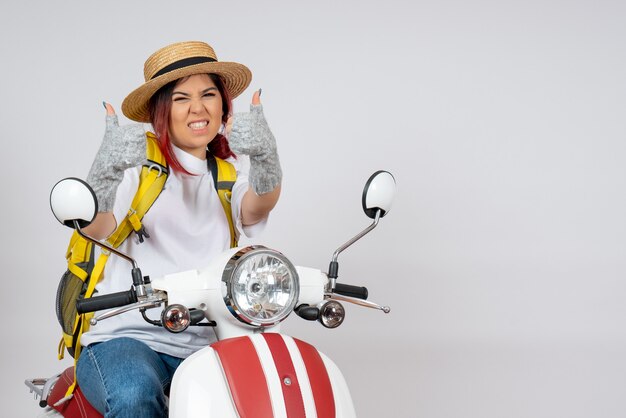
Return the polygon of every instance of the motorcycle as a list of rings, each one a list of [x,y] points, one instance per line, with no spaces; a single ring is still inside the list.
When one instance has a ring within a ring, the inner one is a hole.
[[[366,181],[362,196],[363,211],[373,222],[334,252],[326,273],[314,268],[296,266],[281,252],[257,244],[227,250],[202,269],[175,273],[156,278],[143,277],[135,260],[105,243],[89,237],[81,230],[93,220],[98,210],[94,193],[84,181],[74,178],[61,179],[53,188],[50,198],[52,211],[60,222],[77,230],[80,235],[105,250],[124,258],[131,264],[132,288],[127,291],[77,300],[77,310],[81,313],[96,312],[91,321],[92,325],[127,311],[138,310],[147,321],[175,333],[182,332],[192,326],[213,326],[218,341],[196,352],[183,361],[174,374],[169,395],[169,417],[355,417],[356,413],[347,383],[340,370],[332,360],[308,343],[280,332],[281,323],[293,312],[304,320],[317,321],[327,328],[336,328],[344,322],[345,302],[390,313],[390,308],[368,301],[368,289],[338,282],[339,254],[374,229],[391,208],[396,186],[393,174],[379,170]],[[65,394],[74,377],[73,366],[50,378],[27,379],[25,383],[44,409],[43,416],[95,418],[102,416],[87,401],[78,386],[68,398]],[[145,311],[161,309],[160,320],[149,319]]]

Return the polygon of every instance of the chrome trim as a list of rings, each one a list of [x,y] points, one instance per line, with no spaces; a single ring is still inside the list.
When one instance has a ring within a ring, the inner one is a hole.
[[[339,327],[343,323],[346,314],[345,309],[342,304],[338,301],[330,299],[327,299],[319,309],[319,316],[318,320],[323,326],[327,328],[332,329]],[[327,314],[329,308],[339,309],[341,314],[339,321],[335,324],[329,324],[327,320]]]
[[[380,310],[387,314],[390,313],[390,306],[382,306],[372,302],[356,298],[349,297],[340,295],[335,293],[325,293],[325,298],[332,300],[341,301],[351,303],[365,307]]]
[[[379,208],[375,213],[374,219],[372,223],[367,227],[355,236],[335,250],[332,256],[331,265],[337,263],[338,258],[339,254],[370,232],[377,226],[381,217],[381,211]],[[335,288],[338,275],[334,275],[334,277],[330,277],[330,289],[334,290]]]
[[[164,328],[169,331],[173,333],[179,333],[185,331],[190,326],[191,322],[191,315],[189,309],[185,306],[181,304],[171,304],[161,311],[161,323]],[[179,329],[171,329],[167,326],[166,326],[168,314],[175,309],[181,311],[184,318],[183,318],[186,323],[187,324],[183,324],[183,328]]]
[[[222,280],[226,293],[223,298],[225,304],[227,308],[236,319],[245,324],[256,327],[271,327],[281,322],[288,317],[295,307],[299,297],[299,277],[295,266],[281,253],[261,245],[251,245],[241,249],[230,258],[226,264],[222,276]],[[232,278],[238,267],[249,258],[261,253],[269,254],[284,263],[290,270],[294,279],[294,293],[290,305],[285,307],[282,314],[272,321],[261,321],[247,317],[237,305],[233,297],[232,284]]]
[[[60,373],[54,376],[49,378],[41,378],[29,379],[25,380],[25,384],[29,387],[31,393],[34,393],[35,399],[40,398],[40,406],[47,404],[48,397],[53,387],[60,377]]]
[[[96,240],[96,239],[85,234],[80,227],[77,220],[74,221],[74,227],[80,236],[90,242],[98,246],[102,249],[114,254],[128,261],[132,264],[133,268],[139,268],[135,260],[129,256],[123,253],[111,246],[107,243],[102,241]]]
[[[375,214],[374,221],[367,227],[362,231],[341,246],[333,253],[332,259],[333,263],[337,261],[339,254],[364,236],[372,230],[378,225],[381,215],[381,210],[377,210]]]

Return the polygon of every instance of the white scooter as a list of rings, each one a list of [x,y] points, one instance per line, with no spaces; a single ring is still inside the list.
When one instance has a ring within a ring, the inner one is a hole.
[[[379,170],[368,179],[363,192],[362,202],[364,211],[374,222],[335,251],[327,273],[312,268],[296,267],[280,252],[258,245],[235,248],[224,252],[201,270],[186,271],[148,280],[143,279],[135,260],[103,243],[87,236],[80,230],[92,221],[98,211],[95,196],[87,184],[76,178],[65,179],[56,184],[51,193],[51,208],[60,222],[76,229],[82,236],[103,248],[128,260],[133,266],[133,285],[131,290],[77,301],[77,307],[80,313],[108,310],[93,317],[91,324],[130,310],[139,310],[146,320],[175,333],[182,332],[190,326],[214,326],[218,341],[185,359],[175,373],[169,393],[169,416],[174,418],[209,417],[355,417],[355,410],[347,384],[340,370],[330,359],[308,343],[280,333],[280,323],[293,312],[306,320],[316,320],[329,329],[337,327],[344,321],[345,311],[340,301],[389,312],[390,308],[367,301],[367,288],[338,283],[338,255],[344,250],[373,229],[389,210],[395,193],[395,180],[389,172]],[[54,416],[92,418],[101,416],[86,400],[78,387],[69,399],[64,398],[67,389],[73,380],[73,367],[48,379],[30,379],[25,382],[45,409],[42,416]],[[146,309],[162,308],[160,321],[149,320],[145,313]]]

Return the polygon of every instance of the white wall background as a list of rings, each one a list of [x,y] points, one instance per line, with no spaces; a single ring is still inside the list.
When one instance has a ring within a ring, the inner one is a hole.
[[[221,59],[241,61],[253,69],[254,81],[235,106],[244,111],[253,90],[262,86],[266,114],[278,140],[285,175],[283,196],[262,241],[285,252],[295,263],[325,269],[334,249],[368,224],[360,209],[361,188],[371,172],[383,168],[393,172],[398,182],[398,200],[379,228],[340,257],[343,281],[368,286],[372,300],[393,306],[391,315],[349,306],[345,324],[333,332],[291,317],[285,328],[294,335],[315,344],[338,363],[349,382],[360,417],[626,417],[626,120],[626,3],[618,0],[436,1],[250,1],[228,2],[172,1],[48,2],[3,2],[0,6],[0,120],[2,148],[3,336],[0,416],[25,418],[39,412],[22,381],[28,377],[52,375],[70,362],[55,360],[59,333],[53,303],[69,232],[58,225],[49,211],[48,196],[51,185],[64,176],[85,176],[102,137],[105,99],[118,107],[126,94],[141,83],[143,61],[153,50],[172,42],[199,38],[214,45]]]

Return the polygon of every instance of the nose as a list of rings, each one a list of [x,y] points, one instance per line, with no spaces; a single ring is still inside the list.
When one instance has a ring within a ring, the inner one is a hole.
[[[190,112],[196,114],[202,113],[204,110],[204,106],[201,99],[191,99],[190,104]]]

